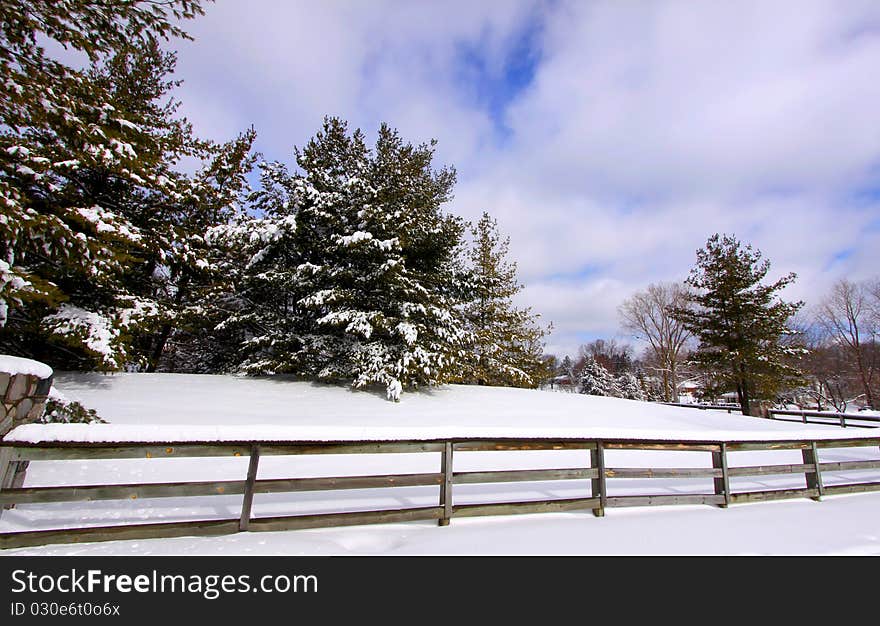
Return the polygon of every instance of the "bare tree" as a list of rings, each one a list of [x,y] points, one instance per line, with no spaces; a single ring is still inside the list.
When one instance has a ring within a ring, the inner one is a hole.
[[[579,347],[578,354],[578,365],[582,369],[585,362],[591,358],[600,364],[611,373],[616,375],[632,369],[634,349],[629,344],[619,343],[615,338],[607,339],[599,338]]]
[[[678,378],[680,361],[684,354],[685,347],[692,336],[685,328],[683,324],[672,316],[671,311],[675,308],[683,308],[687,306],[686,291],[681,283],[656,283],[648,286],[646,290],[637,292],[623,303],[619,308],[619,314],[624,328],[633,333],[636,337],[647,341],[661,374],[666,400],[672,402],[678,401]]]
[[[867,282],[856,283],[843,279],[834,284],[830,293],[818,308],[817,321],[829,340],[845,351],[860,385],[866,404],[871,408],[875,407],[875,389],[880,359],[878,344],[880,337],[880,325],[878,321],[876,295],[877,286]]]
[[[792,322],[792,327],[798,329],[808,356],[801,361],[807,384],[803,390],[819,411],[831,408],[839,412],[845,412],[850,399],[858,393],[858,385],[854,386],[849,365],[849,354],[836,342],[831,340],[822,326],[816,322],[809,322],[800,318]]]

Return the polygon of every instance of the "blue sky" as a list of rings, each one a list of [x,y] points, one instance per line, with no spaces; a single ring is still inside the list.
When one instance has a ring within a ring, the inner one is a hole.
[[[187,27],[196,40],[178,45],[182,108],[201,135],[223,140],[254,124],[265,157],[290,162],[293,146],[305,144],[326,114],[342,116],[371,136],[381,122],[388,122],[414,143],[437,138],[437,164],[454,164],[460,177],[448,210],[471,220],[487,209],[511,238],[511,251],[526,287],[519,300],[555,323],[548,348],[557,354],[574,353],[584,338],[618,334],[617,307],[624,298],[652,282],[685,278],[696,252],[714,232],[734,233],[762,250],[777,276],[794,270],[800,277],[785,295],[814,304],[837,278],[861,279],[880,274],[880,105],[880,2],[809,0],[716,3],[565,0],[399,1],[220,0]]]

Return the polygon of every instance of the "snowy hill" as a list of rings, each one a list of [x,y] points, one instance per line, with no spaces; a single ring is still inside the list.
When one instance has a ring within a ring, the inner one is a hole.
[[[824,426],[809,427],[720,412],[708,412],[615,398],[496,387],[448,386],[405,394],[400,404],[386,401],[384,391],[373,393],[278,378],[246,378],[230,376],[162,374],[58,374],[55,385],[67,396],[95,409],[110,425],[33,426],[17,429],[7,440],[42,441],[54,439],[120,441],[181,440],[342,440],[425,439],[455,437],[563,437],[692,440],[735,440],[840,437],[838,429]],[[871,431],[850,429],[846,436],[868,436]]]

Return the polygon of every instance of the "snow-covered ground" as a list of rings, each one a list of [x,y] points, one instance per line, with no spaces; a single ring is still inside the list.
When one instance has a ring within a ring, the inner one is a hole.
[[[279,379],[249,379],[223,376],[59,374],[55,382],[66,396],[94,408],[112,424],[74,428],[28,427],[15,431],[10,438],[31,441],[65,438],[102,441],[297,439],[327,440],[422,439],[449,437],[585,437],[712,440],[831,438],[877,435],[878,431],[782,422],[615,399],[524,390],[455,386],[404,395],[400,404],[387,402],[384,395]],[[880,493],[827,497],[819,503],[806,500],[733,505],[726,510],[703,506],[607,509],[605,518],[594,518],[589,511],[455,520],[445,529],[428,522],[266,533],[242,533],[226,537],[141,540],[7,550],[3,554],[871,554],[880,554]],[[20,505],[0,518],[0,531],[125,523],[238,517],[241,495],[147,500]],[[243,458],[31,462],[26,486],[74,485],[195,480],[242,480],[248,461]],[[437,487],[402,488],[256,495],[254,516],[332,512],[437,505]],[[337,476],[438,471],[439,453],[263,457],[258,478]],[[455,504],[589,496],[589,481],[570,481],[455,486]],[[520,452],[457,452],[454,470],[586,467],[586,452],[561,450]],[[711,455],[703,452],[608,451],[607,467],[709,467]],[[609,495],[712,492],[712,479],[608,479]],[[731,479],[733,491],[804,487],[802,474]],[[730,466],[802,462],[799,451],[731,452]],[[822,449],[821,461],[879,459],[878,448]],[[880,469],[843,474],[823,473],[826,484],[880,480]]]

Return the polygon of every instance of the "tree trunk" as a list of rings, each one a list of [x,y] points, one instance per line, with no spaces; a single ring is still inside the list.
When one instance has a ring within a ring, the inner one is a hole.
[[[674,355],[670,362],[669,376],[669,380],[672,392],[672,402],[679,402],[679,397],[677,383],[677,375]]]
[[[156,372],[157,368],[165,347],[173,329],[173,325],[169,322],[163,325],[157,339],[148,363],[146,371],[150,373]]]
[[[859,374],[867,404],[870,409],[874,409],[875,407],[873,396],[870,384],[870,377],[867,371],[862,354],[861,346],[857,346],[855,350],[856,354],[856,358]]]
[[[751,415],[750,410],[750,402],[748,382],[745,377],[744,365],[740,365],[737,383],[737,392],[738,398],[741,408],[742,414],[747,416]]]
[[[158,336],[147,366],[147,372],[151,373],[155,372],[164,351],[165,346],[175,326],[170,322],[166,322],[162,327]],[[189,281],[189,273],[184,273],[179,282],[177,291],[174,298],[174,310],[177,311],[187,292]]]

